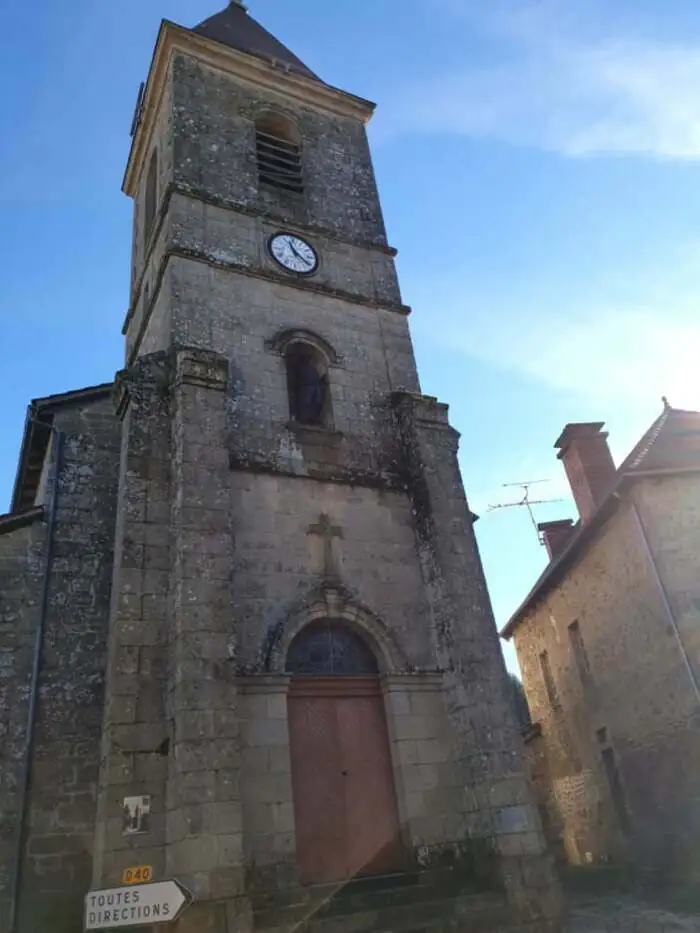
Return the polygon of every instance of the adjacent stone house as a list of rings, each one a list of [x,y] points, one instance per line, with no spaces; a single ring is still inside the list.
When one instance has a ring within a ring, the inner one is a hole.
[[[104,385],[37,400],[30,406],[11,512],[0,518],[0,927],[4,933],[77,933],[87,891],[119,886],[130,867],[148,866],[154,881],[178,879],[195,900],[171,928],[177,932],[248,933],[253,930],[463,930],[554,931],[561,921],[561,900],[528,782],[511,697],[457,460],[458,433],[448,423],[447,406],[422,394],[391,248],[387,240],[366,134],[373,104],[328,85],[250,17],[238,2],[191,30],[164,21],[134,121],[124,191],[134,200],[133,267],[125,324],[126,368]],[[111,895],[88,903],[87,926],[156,917]]]
[[[579,521],[546,522],[539,526],[551,561],[501,635],[514,641],[534,724],[527,737],[527,754],[542,810],[546,832],[561,857],[574,863],[613,858],[627,858],[676,874],[697,873],[700,850],[700,576],[700,413],[667,407],[616,470],[601,423],[568,424],[556,444],[580,514]]]

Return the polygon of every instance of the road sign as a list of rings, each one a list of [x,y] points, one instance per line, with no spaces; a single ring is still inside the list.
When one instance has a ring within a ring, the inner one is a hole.
[[[124,869],[122,876],[122,884],[127,885],[143,884],[152,881],[153,875],[153,871],[152,866],[135,866]]]
[[[94,891],[90,891],[85,897],[85,927],[86,931],[166,923],[175,920],[188,900],[180,885],[175,880],[156,883]]]

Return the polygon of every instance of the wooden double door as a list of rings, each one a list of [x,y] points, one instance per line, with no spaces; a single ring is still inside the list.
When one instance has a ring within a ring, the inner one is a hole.
[[[298,858],[302,884],[338,881],[358,876],[395,871],[402,867],[402,849],[393,776],[383,699],[377,676],[332,677],[295,677],[291,682],[288,703],[291,760]]]

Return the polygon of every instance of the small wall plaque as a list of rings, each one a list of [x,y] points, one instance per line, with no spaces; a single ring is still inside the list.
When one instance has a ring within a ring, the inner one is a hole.
[[[149,831],[150,800],[150,796],[136,796],[134,797],[125,797],[123,804],[123,834],[127,835],[145,833]]]

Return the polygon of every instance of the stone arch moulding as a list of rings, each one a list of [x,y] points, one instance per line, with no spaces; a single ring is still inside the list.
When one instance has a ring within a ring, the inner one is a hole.
[[[260,103],[249,112],[255,126],[272,126],[277,124],[291,140],[300,147],[303,141],[298,119],[298,115],[291,110],[280,106],[267,103]]]
[[[313,347],[326,358],[329,366],[337,366],[342,365],[342,359],[331,344],[326,339],[311,331],[297,328],[284,328],[276,333],[273,337],[266,341],[266,348],[284,357],[292,344],[301,343]]]
[[[325,587],[322,592],[318,592],[299,609],[290,613],[285,622],[276,629],[268,647],[265,668],[268,673],[284,674],[288,650],[293,640],[308,624],[325,619],[343,623],[361,635],[375,652],[381,674],[409,673],[412,668],[395,638],[382,621],[370,610],[347,596],[341,589]]]

